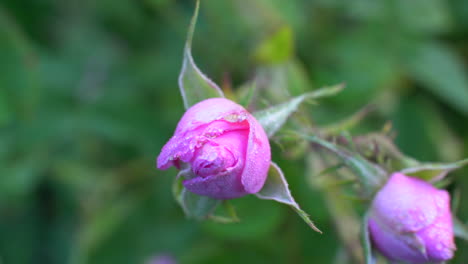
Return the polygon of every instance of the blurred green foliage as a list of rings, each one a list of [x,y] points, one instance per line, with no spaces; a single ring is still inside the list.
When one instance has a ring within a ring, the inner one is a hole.
[[[155,171],[155,159],[161,147],[171,135],[184,109],[177,85],[177,78],[181,66],[186,32],[195,1],[168,0],[114,1],[1,0],[0,9],[0,263],[143,263],[155,255],[172,255],[181,263],[343,263],[342,250],[326,200],[334,195],[320,192],[309,184],[305,161],[273,143],[273,156],[285,173],[296,199],[325,234],[314,233],[287,207],[249,197],[232,201],[241,219],[240,223],[227,225],[186,220],[170,193],[175,170]],[[434,161],[453,161],[468,156],[468,4],[466,0],[347,0],[203,0],[193,45],[193,53],[199,67],[232,96],[247,81],[255,79],[259,91],[252,97],[258,108],[324,85],[346,82],[348,87],[340,95],[308,108],[315,124],[326,125],[350,115],[369,103],[376,104],[376,110],[352,132],[359,133],[379,129],[388,121],[392,121],[398,146],[407,154],[421,160]],[[455,172],[449,190],[460,195],[459,217],[468,220],[468,173],[466,169]],[[453,263],[465,263],[468,258],[468,243],[457,240],[458,250]]]

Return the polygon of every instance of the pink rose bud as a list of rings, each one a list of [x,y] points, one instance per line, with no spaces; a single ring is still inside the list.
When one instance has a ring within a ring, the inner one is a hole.
[[[196,194],[207,196],[218,199],[231,199],[258,192],[264,185],[271,160],[269,140],[263,128],[251,114],[241,106],[227,99],[221,98],[212,98],[200,102],[188,109],[178,124],[174,135],[163,148],[157,160],[157,168],[166,169],[172,166],[182,169],[188,168],[191,173],[184,173],[185,180],[182,182],[186,189]]]
[[[412,263],[427,263],[442,262],[452,258],[455,250],[452,219],[450,207],[450,197],[447,191],[437,189],[423,180],[407,176],[401,173],[394,173],[386,184],[377,194],[371,207],[369,218],[369,229],[373,244],[382,254],[391,260]]]

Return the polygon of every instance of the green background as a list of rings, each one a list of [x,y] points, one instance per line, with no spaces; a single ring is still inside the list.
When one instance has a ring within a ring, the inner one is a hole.
[[[273,157],[283,169],[296,199],[325,234],[321,235],[309,229],[294,212],[285,206],[247,196],[233,202],[241,219],[240,223],[228,225],[187,220],[172,197],[171,188],[176,170],[156,171],[155,160],[163,144],[168,140],[184,110],[177,83],[186,31],[195,6],[194,1],[159,0],[23,0],[1,0],[0,5],[0,263],[110,263],[114,264],[143,263],[157,255],[172,255],[179,263],[344,263],[339,259],[342,248],[322,193],[308,184],[304,159],[286,154],[275,142]],[[340,95],[307,108],[316,124],[324,125],[348,116],[371,102],[378,107],[353,133],[367,132],[380,128],[389,120],[397,133],[396,142],[405,153],[423,161],[454,161],[468,156],[468,1],[460,0],[310,0],[202,0],[193,46],[194,58],[200,68],[226,91],[234,91],[245,82],[256,77],[266,80],[268,91],[279,96],[269,96],[271,104],[285,99],[278,91],[289,91],[289,95],[344,81],[348,86]],[[468,169],[451,174],[454,180],[448,189],[460,197],[459,218],[468,220]],[[457,239],[458,250],[452,263],[468,263],[468,243]]]

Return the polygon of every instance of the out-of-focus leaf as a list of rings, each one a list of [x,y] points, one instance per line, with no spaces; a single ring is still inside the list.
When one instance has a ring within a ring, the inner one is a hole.
[[[439,159],[437,149],[436,140],[431,138],[433,132],[430,124],[431,120],[427,117],[432,115],[430,109],[425,107],[425,105],[420,95],[415,95],[413,96],[406,96],[400,99],[397,107],[392,116],[392,123],[394,130],[398,132],[398,135],[395,140],[395,143],[403,153],[421,160],[434,160]]]
[[[144,1],[146,2],[150,5],[157,9],[162,8],[167,5],[172,1],[170,0],[148,0]]]
[[[395,130],[400,136],[396,136],[396,142],[400,147],[404,153],[416,157],[421,160],[441,160],[445,162],[460,159],[463,155],[463,145],[460,138],[450,125],[447,118],[442,115],[445,110],[437,105],[427,97],[418,95],[406,96],[400,101],[398,108],[393,117]],[[397,170],[400,170],[407,167],[412,167],[412,165],[408,165]]]
[[[113,202],[113,206],[109,206],[100,211],[90,218],[83,228],[78,239],[78,244],[74,247],[71,258],[70,263],[75,264],[88,263],[88,258],[100,245],[107,238],[128,218],[135,207],[136,202],[133,197],[125,197]]]
[[[453,214],[454,214],[459,210],[460,206],[461,195],[461,191],[459,188],[455,188],[452,193],[451,196],[451,209]]]
[[[463,157],[463,146],[462,141],[454,130],[449,124],[446,119],[441,113],[435,105],[433,105],[428,107],[426,114],[426,116],[431,116],[432,118],[426,121],[428,125],[432,141],[435,143],[438,152],[441,160],[445,162],[453,160],[457,160]]]
[[[294,98],[284,103],[274,106],[268,108],[254,113],[254,115],[259,122],[265,130],[268,136],[270,137],[276,133],[287,120],[289,116],[297,110],[300,104],[306,100],[312,99],[311,100],[323,97],[332,96],[340,92],[344,87],[342,84],[333,86],[326,87],[310,92]]]
[[[366,213],[363,218],[362,220],[361,227],[361,241],[363,248],[363,253],[365,261],[366,264],[374,264],[375,262],[373,258],[372,251],[372,249],[368,227],[368,213]]]
[[[468,159],[464,159],[456,162],[450,163],[423,163],[417,166],[404,169],[401,172],[405,174],[417,177],[423,179],[427,181],[436,182],[442,180],[448,173],[452,171],[460,168],[468,164]]]
[[[310,80],[309,74],[306,67],[299,59],[294,58],[283,64],[283,70],[284,74],[286,78],[285,79],[287,87],[287,91],[293,96],[299,95],[311,90],[313,90],[313,86]]]
[[[360,240],[360,225],[361,223],[360,218],[353,208],[355,204],[352,200],[337,194],[342,192],[344,186],[339,186],[344,183],[349,180],[343,178],[346,177],[354,182],[357,182],[347,175],[351,173],[347,170],[337,171],[322,177],[315,176],[317,171],[326,171],[326,167],[339,161],[334,154],[327,151],[314,151],[308,153],[308,171],[305,175],[310,175],[310,180],[312,184],[321,190],[323,197],[323,202],[327,206],[331,219],[333,219],[334,229],[348,255],[349,259],[355,260],[352,263],[363,263],[364,258]]]
[[[260,241],[270,234],[276,232],[277,228],[283,223],[284,209],[283,207],[276,203],[271,203],[258,199],[255,196],[250,195],[233,200],[229,203],[235,208],[238,213],[240,218],[238,222],[229,223],[227,224],[217,221],[204,221],[202,224],[203,228],[217,237],[225,239],[239,239],[260,240]],[[216,209],[215,214],[220,210]]]
[[[467,241],[468,241],[468,226],[462,222],[454,216],[453,217],[452,216],[453,220],[454,235]]]
[[[15,118],[14,114],[14,110],[19,113],[19,118],[31,118],[35,113],[35,108],[37,105],[40,93],[40,79],[38,78],[37,55],[32,42],[10,14],[0,5],[0,57],[2,61],[0,64],[0,91],[0,105],[0,126],[2,121],[5,122]]]
[[[392,87],[400,78],[399,66],[392,55],[394,47],[392,45],[395,43],[385,42],[391,33],[384,30],[380,27],[373,29],[368,27],[356,31],[351,34],[343,32],[343,34],[336,35],[331,42],[321,44],[326,51],[322,56],[326,56],[325,64],[330,60],[333,66],[329,67],[318,67],[314,70],[312,79],[320,83],[341,82],[345,82],[348,88],[339,95],[330,99],[329,101],[336,103],[336,111],[340,109],[346,109],[347,112],[353,111],[357,108],[368,103],[380,92],[387,87]]]
[[[259,88],[262,92],[262,95],[268,100],[276,104],[276,103],[283,102],[285,98],[290,98],[294,96],[299,96],[311,90],[312,86],[306,69],[302,63],[297,58],[293,58],[285,62],[277,64],[265,65],[258,68],[256,72],[256,80]]]
[[[451,20],[450,15],[450,11],[447,1],[441,0],[412,0],[414,1],[396,0],[397,15],[403,26],[412,31],[419,33],[423,32],[426,33],[438,33],[446,31],[449,28]]]
[[[289,25],[293,28],[295,32],[300,30],[304,28],[305,30],[309,29],[307,22],[307,12],[300,12],[307,8],[307,2],[298,1],[264,0],[251,1],[255,3],[248,14],[255,17],[254,19],[261,19],[263,23],[267,23],[274,26],[278,24],[285,24]]]
[[[224,215],[221,215],[216,212],[213,214],[209,215],[209,219],[219,223],[235,223],[240,221],[240,220],[235,209],[231,203],[227,200],[226,200],[222,202],[222,208],[224,209],[225,213]]]
[[[357,125],[361,122],[363,118],[375,109],[375,106],[371,105],[368,105],[357,112],[346,118],[345,119],[329,125],[320,129],[326,134],[337,134],[343,131],[351,129]]]
[[[9,106],[7,103],[7,97],[4,89],[3,89],[1,90],[0,91],[0,127],[1,127],[8,123],[11,119],[11,111]]]
[[[379,167],[366,160],[360,155],[357,153],[352,153],[346,149],[342,147],[329,142],[315,136],[311,136],[303,135],[304,138],[332,152],[339,156],[350,169],[361,179],[362,183],[365,187],[365,191],[370,194],[377,190],[385,181],[387,177],[387,173]]]
[[[193,15],[191,23],[189,27],[188,34],[184,51],[184,56],[182,68],[179,77],[179,86],[182,97],[183,97],[184,105],[186,109],[195,104],[203,100],[214,97],[224,97],[222,90],[212,81],[202,73],[200,69],[196,65],[193,59],[191,51],[192,41],[194,32],[199,9],[199,1],[197,1],[194,15]]]
[[[321,233],[321,232],[313,223],[310,219],[308,215],[301,209],[294,199],[289,189],[288,184],[280,168],[276,164],[272,162],[269,170],[267,179],[262,189],[255,195],[261,199],[272,200],[291,206],[308,225],[314,230]]]
[[[208,218],[219,204],[220,201],[212,198],[195,194],[189,191],[184,188],[181,193],[182,199],[182,207],[184,211],[187,216],[195,219],[200,220]]]
[[[7,203],[10,201],[19,200],[31,194],[41,179],[44,168],[43,160],[41,160],[37,155],[32,155],[21,160],[21,162],[12,162],[10,163],[0,162],[0,173],[1,177],[0,182],[0,204]]]
[[[259,31],[267,30],[265,31],[269,32],[273,31],[278,25],[285,24],[281,16],[271,5],[271,1],[260,1],[250,1],[246,2],[238,1],[233,1],[235,7],[239,9],[239,13],[240,17],[239,21],[244,22],[252,32],[254,34],[258,34]]]
[[[262,42],[257,48],[255,52],[255,59],[262,63],[269,64],[279,63],[288,60],[293,54],[293,34],[291,28],[284,26],[279,29],[267,39]]]
[[[447,47],[441,44],[433,43],[427,44],[420,44],[414,47],[414,52],[408,56],[406,63],[409,71],[413,78],[422,83],[424,88],[427,88],[447,103],[466,115],[468,115],[468,79],[466,73],[466,68],[463,63],[455,53]]]
[[[201,220],[209,218],[221,201],[209,197],[203,196],[198,195],[186,190],[182,184],[183,178],[185,173],[191,173],[191,170],[181,170],[180,172],[174,181],[173,188],[173,194],[176,200],[182,208],[185,214],[189,218],[193,218],[199,220]]]
[[[256,82],[257,81],[251,81],[253,82],[249,82],[238,88],[238,92],[240,100],[239,103],[240,105],[244,106],[244,108],[248,109],[251,103],[255,93],[257,87]]]
[[[0,263],[4,264],[9,263],[33,263],[37,261],[37,255],[33,253],[38,247],[40,242],[36,240],[36,236],[40,234],[43,227],[41,224],[40,213],[40,208],[37,208],[36,203],[32,202],[23,203],[23,207],[13,211],[5,210],[4,206],[0,207],[2,216],[0,220],[0,231],[2,234],[2,240],[0,240],[0,247],[2,251],[0,258]],[[10,203],[8,207],[12,208],[14,205]]]

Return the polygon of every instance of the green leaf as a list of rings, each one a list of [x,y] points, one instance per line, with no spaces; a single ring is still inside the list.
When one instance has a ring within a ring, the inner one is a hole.
[[[443,179],[448,173],[452,171],[460,168],[468,164],[468,158],[466,159],[451,163],[423,163],[417,166],[404,169],[401,172],[407,175],[414,176],[426,180],[426,181],[437,182]]]
[[[306,139],[321,146],[322,147],[334,153],[340,157],[343,161],[353,172],[357,174],[365,187],[365,191],[371,194],[375,191],[381,186],[382,186],[387,178],[387,173],[382,169],[376,165],[368,161],[361,156],[357,153],[353,153],[342,147],[329,142],[315,136],[301,135]]]
[[[363,218],[362,220],[361,227],[361,240],[365,262],[367,264],[371,264],[375,263],[372,253],[372,249],[368,227],[368,213],[366,213]]]
[[[198,220],[202,220],[208,218],[219,204],[221,200],[218,200],[208,197],[195,194],[189,191],[184,188],[182,191],[182,207],[185,213],[189,218],[193,218]]]
[[[0,159],[0,175],[2,175],[0,186],[0,204],[8,204],[12,201],[19,200],[26,198],[33,193],[35,189],[42,179],[42,174],[45,167],[46,166],[43,159],[38,155],[42,154],[32,154],[31,154],[16,162],[4,163],[6,162]]]
[[[272,35],[260,44],[257,48],[254,55],[256,60],[262,63],[270,64],[283,62],[289,59],[293,54],[293,34],[291,28],[287,26],[284,26],[280,28]]]
[[[345,87],[341,84],[333,86],[325,87],[299,96],[292,99],[284,103],[274,106],[268,108],[254,113],[254,115],[260,123],[270,138],[273,135],[279,130],[289,117],[293,113],[297,110],[300,104],[306,100],[311,99],[315,99],[323,97],[332,96],[340,92],[343,88]]]
[[[179,87],[184,103],[186,109],[199,102],[209,98],[218,97],[224,97],[222,90],[212,81],[202,73],[200,69],[196,65],[193,59],[191,51],[192,41],[199,9],[199,1],[197,1],[195,11],[190,24],[184,51],[183,65],[179,77]]]
[[[431,91],[443,100],[457,109],[464,114],[468,114],[468,79],[465,73],[466,70],[462,62],[452,50],[445,46],[440,44],[430,43],[432,44],[419,44],[411,55],[407,63],[410,72],[415,79],[423,84],[423,86]]]
[[[16,20],[3,6],[0,6],[0,57],[2,61],[0,65],[0,91],[0,125],[3,125],[10,121],[18,121],[14,118],[31,119],[37,112],[37,107],[41,98],[42,80],[39,75],[38,53],[29,37]]]
[[[288,184],[279,166],[272,162],[268,173],[268,177],[262,189],[256,195],[259,199],[273,200],[291,206],[306,223],[314,230],[318,232],[322,233],[313,223],[310,219],[308,215],[301,209],[294,199],[288,187]]]
[[[448,2],[443,0],[415,0],[409,1],[403,0],[395,1],[396,11],[401,24],[405,28],[415,33],[419,34],[423,33],[428,34],[435,34],[445,32],[450,29],[451,19],[451,14]]]
[[[342,131],[349,130],[355,127],[370,113],[375,110],[375,105],[368,105],[356,112],[350,116],[342,120],[324,127],[321,130],[323,133],[328,135],[333,134],[338,134],[342,132]]]
[[[215,222],[227,224],[225,223],[235,223],[240,222],[240,220],[234,207],[228,200],[223,200],[222,205],[223,209],[224,207],[225,215],[221,215],[217,213],[209,215],[209,219],[214,221]]]
[[[257,84],[255,80],[250,82],[249,82],[238,88],[240,100],[239,103],[241,105],[245,108],[248,109],[251,103],[254,96],[255,92],[257,88]]]
[[[0,90],[0,127],[2,127],[8,123],[12,118],[12,115],[6,94],[5,90],[1,89],[3,90]]]
[[[453,217],[453,224],[454,232],[455,236],[463,239],[467,241],[468,241],[468,226],[462,222],[454,216]]]
[[[252,241],[253,240],[263,241],[264,239],[269,237],[277,231],[284,222],[285,210],[279,203],[268,203],[252,195],[248,195],[243,197],[229,201],[235,208],[241,218],[239,222],[228,222],[228,224],[218,221],[204,221],[201,225],[208,233],[224,240]],[[217,209],[214,214],[218,214],[219,209]],[[217,207],[222,209],[222,206]]]
[[[185,174],[192,173],[190,169],[186,169],[180,171],[174,182],[173,187],[173,194],[176,200],[182,208],[185,214],[189,218],[193,218],[199,220],[203,220],[209,218],[212,214],[218,205],[219,205],[220,201],[206,196],[201,196],[193,193],[185,189],[182,183]]]
[[[183,173],[185,173],[185,171],[183,170],[181,171],[180,171],[176,178],[174,180],[172,188],[172,193],[174,197],[174,198],[181,206],[182,200],[182,192],[184,188],[183,183],[182,185],[183,177]]]
[[[262,96],[264,99],[269,101],[273,104],[277,104],[284,101],[287,98],[296,97],[313,90],[313,87],[309,79],[309,75],[303,64],[297,58],[291,58],[291,59],[282,63],[262,66],[256,69],[255,78],[259,87],[259,90],[263,91]]]
[[[77,240],[78,244],[74,247],[70,263],[77,264],[88,263],[88,257],[107,239],[115,232],[124,221],[130,217],[135,209],[136,199],[131,196],[125,196],[120,198],[112,204],[104,208],[87,220],[81,231]]]

